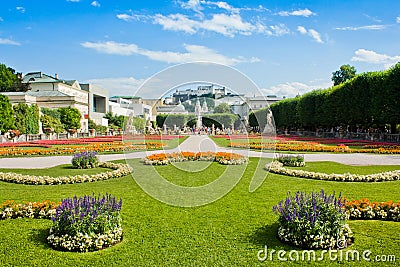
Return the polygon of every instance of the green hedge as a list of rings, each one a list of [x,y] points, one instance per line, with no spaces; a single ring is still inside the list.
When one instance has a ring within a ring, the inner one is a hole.
[[[369,127],[373,126],[378,127],[389,123],[393,134],[397,124],[400,124],[400,93],[400,62],[388,70],[377,72],[370,72],[361,74],[346,82],[328,89],[315,90],[298,97],[277,102],[270,106],[274,116],[275,123],[277,128],[285,127],[296,128],[300,127],[305,129],[314,130],[321,127],[350,126],[353,131],[359,126]],[[256,111],[249,119],[250,126],[259,126],[258,124],[265,123],[264,117],[266,113],[266,109]]]

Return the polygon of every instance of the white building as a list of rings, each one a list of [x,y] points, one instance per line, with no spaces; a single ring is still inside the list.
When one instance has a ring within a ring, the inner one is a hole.
[[[100,87],[96,86],[92,84],[80,84],[81,88],[89,93],[89,106],[88,113],[89,111],[88,117],[92,119],[97,125],[108,126],[108,119],[103,118],[108,111],[109,113],[109,95],[108,91]]]
[[[41,72],[32,72],[26,74],[23,78],[23,83],[28,83],[31,89],[24,94],[28,96],[35,97],[35,102],[39,107],[50,108],[72,107],[78,109],[82,115],[81,122],[81,130],[88,131],[89,101],[89,93],[81,88],[80,83],[76,80],[60,80],[57,74],[53,77]]]
[[[146,120],[151,120],[152,106],[143,103],[142,99],[139,97],[130,97],[118,96],[114,96],[109,99],[109,111],[116,115],[130,116],[132,112],[135,117],[140,117]]]

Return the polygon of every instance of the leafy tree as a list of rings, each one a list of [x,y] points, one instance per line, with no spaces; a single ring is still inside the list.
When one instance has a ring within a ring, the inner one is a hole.
[[[42,114],[44,114],[50,116],[59,120],[60,120],[61,115],[59,109],[56,109],[44,108],[42,106],[41,110]]]
[[[18,103],[20,104],[14,106],[13,108],[15,116],[15,127],[23,134],[37,134],[39,131],[39,110],[38,105],[34,104],[30,106],[24,103]]]
[[[82,117],[82,116],[80,112],[77,108],[68,107],[64,107],[66,108],[60,108],[58,109],[60,113],[60,120],[63,125],[65,130],[72,129],[79,129],[81,126],[80,122]]]
[[[214,109],[214,113],[232,113],[231,110],[230,106],[226,103],[221,103],[221,104],[215,107]]]
[[[59,133],[64,132],[64,127],[60,120],[56,118],[46,114],[42,114],[44,115],[41,115],[40,120],[42,124],[43,129],[46,128],[51,128],[53,129],[55,133]]]
[[[112,112],[107,112],[104,117],[104,118],[108,119],[109,125],[114,128],[123,128],[124,126],[127,122],[128,118],[127,116],[119,115],[113,115]]]
[[[97,125],[93,120],[89,118],[88,121],[88,127],[89,129],[93,129],[97,132],[99,132],[103,133],[107,131],[107,126]]]
[[[22,83],[22,74],[20,73],[16,73],[14,69],[8,67],[4,64],[0,64],[0,92],[24,92],[28,90],[30,85]]]
[[[14,116],[12,106],[7,96],[6,96],[0,94],[0,132],[4,132],[10,129],[14,129],[15,128],[14,121]]]
[[[137,130],[142,130],[144,129],[146,124],[146,120],[143,118],[137,117],[133,117],[133,125],[136,129]]]
[[[332,80],[334,83],[334,85],[338,85],[342,83],[355,77],[356,75],[356,70],[354,66],[350,66],[349,64],[345,65],[342,65],[339,70],[336,71],[332,73]]]

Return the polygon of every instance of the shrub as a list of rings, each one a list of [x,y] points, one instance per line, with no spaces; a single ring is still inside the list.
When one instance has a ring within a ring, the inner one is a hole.
[[[90,151],[86,152],[78,153],[74,155],[72,160],[72,164],[74,168],[83,169],[94,168],[98,167],[99,163],[99,160],[97,156],[97,153],[93,151]]]
[[[346,223],[346,211],[340,197],[337,199],[334,194],[330,195],[326,195],[322,189],[321,192],[308,194],[303,192],[297,192],[292,196],[289,191],[286,200],[280,202],[272,208],[274,212],[279,215],[278,237],[283,241],[302,248],[323,249],[332,249],[336,248],[340,249],[345,247],[352,242],[352,233],[349,227]]]
[[[101,249],[112,245],[121,241],[122,237],[122,231],[120,213],[122,205],[122,198],[118,201],[111,195],[107,194],[104,196],[86,196],[63,199],[61,204],[56,208],[56,213],[52,218],[53,224],[50,229],[50,234],[47,239],[50,244],[57,248],[73,251],[91,251]]]
[[[279,155],[277,158],[277,160],[283,164],[285,166],[296,167],[300,167],[305,166],[304,157],[305,156],[297,155],[298,156],[290,155]]]

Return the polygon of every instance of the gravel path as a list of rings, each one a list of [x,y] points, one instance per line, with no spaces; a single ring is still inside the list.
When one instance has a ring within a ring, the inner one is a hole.
[[[306,162],[319,161],[331,161],[349,165],[400,165],[400,155],[387,155],[365,154],[358,153],[350,154],[338,154],[320,153],[318,154],[304,154]],[[270,158],[274,157],[274,153],[268,153],[246,150],[241,150],[218,147],[208,136],[202,135],[193,135],[183,142],[181,145],[174,149],[164,150],[164,152],[193,151],[191,152],[207,151],[218,152],[216,151],[233,152],[251,157],[266,157]],[[0,158],[0,168],[11,168],[32,169],[53,167],[58,165],[71,163],[71,156],[52,156],[50,157],[30,157],[8,158]],[[119,154],[99,155],[100,161],[105,161],[136,158],[142,158],[148,155],[161,152],[159,151],[146,151],[142,152],[135,152],[123,154]]]

